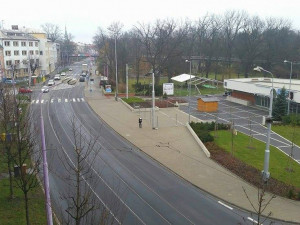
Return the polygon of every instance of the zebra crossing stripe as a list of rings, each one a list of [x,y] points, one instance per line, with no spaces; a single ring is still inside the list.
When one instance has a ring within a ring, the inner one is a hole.
[[[44,102],[44,100],[41,100],[41,104],[45,103]]]
[[[36,104],[40,103],[39,102],[39,100],[36,100]]]
[[[65,99],[65,102],[68,102],[68,99]]]
[[[73,102],[76,102],[76,100],[77,99],[73,98]]]
[[[51,99],[51,103],[53,103],[54,99]]]
[[[32,100],[31,103],[32,104],[36,101],[34,100]]]
[[[77,101],[80,102],[80,98],[77,98]]]
[[[59,97],[58,102],[61,102],[61,99]]]
[[[81,98],[81,101],[84,102],[85,101],[84,98]]]

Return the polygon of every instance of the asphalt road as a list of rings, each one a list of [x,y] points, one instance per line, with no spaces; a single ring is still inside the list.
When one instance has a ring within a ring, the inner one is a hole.
[[[151,159],[130,143],[117,134],[93,113],[84,99],[83,92],[84,83],[79,83],[75,86],[59,85],[43,96],[42,102],[37,102],[33,95],[31,107],[36,116],[35,127],[39,127],[39,110],[42,106],[45,126],[48,162],[50,170],[50,184],[52,203],[59,217],[67,220],[69,216],[64,212],[68,205],[62,196],[66,196],[72,190],[65,180],[69,175],[64,165],[74,163],[75,157],[73,149],[75,140],[72,134],[72,121],[81,129],[86,145],[89,141],[96,140],[92,153],[85,160],[85,165],[92,165],[92,180],[82,175],[85,184],[91,191],[95,204],[100,208],[95,212],[100,213],[102,207],[106,207],[109,212],[114,224],[126,224],[130,225],[139,224],[204,224],[209,225],[222,224],[251,224],[251,214],[224,203],[202,191],[198,189]],[[68,74],[79,74],[81,67],[75,68]]]
[[[219,107],[217,112],[211,112],[209,113],[197,111],[197,99],[202,96],[193,96],[191,99],[191,115],[192,115],[202,120],[216,120],[220,123],[233,123],[236,130],[253,137],[266,143],[267,137],[267,127],[263,126],[262,123],[263,116],[268,116],[268,111],[252,107],[246,106],[231,102],[225,100],[225,97],[221,96],[218,97],[219,101]],[[293,144],[288,140],[274,132],[271,132],[271,137],[270,144],[276,147],[280,150],[287,155],[291,155],[296,162],[300,163],[300,150],[299,146]],[[181,106],[180,109],[188,113],[188,106]],[[188,101],[188,98],[185,99]]]

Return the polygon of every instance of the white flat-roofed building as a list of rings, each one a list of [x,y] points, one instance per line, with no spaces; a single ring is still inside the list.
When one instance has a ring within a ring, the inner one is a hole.
[[[15,76],[18,77],[28,76],[28,63],[29,59],[39,63],[39,40],[36,38],[23,31],[18,30],[17,26],[14,26],[14,29],[8,30],[4,29],[0,31],[0,43],[3,47],[4,69],[4,76],[8,77],[12,77],[12,65],[15,65]],[[37,72],[39,69],[37,67]]]
[[[231,96],[228,97],[228,100],[239,103],[247,105],[254,105],[266,108],[269,108],[270,100],[269,101],[270,92],[272,88],[272,78],[265,78],[252,78],[232,79],[228,79],[224,80],[224,88],[232,91]],[[290,79],[285,79],[273,78],[273,87],[276,93],[280,93],[281,89],[285,88],[288,93],[290,88],[291,104],[290,108],[291,112],[297,113],[300,112],[300,80],[291,79],[291,87],[290,84]]]

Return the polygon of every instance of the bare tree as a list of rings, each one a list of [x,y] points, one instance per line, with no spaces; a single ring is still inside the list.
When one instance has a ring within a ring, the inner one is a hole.
[[[61,30],[58,25],[50,23],[46,23],[42,25],[41,26],[43,30],[47,35],[47,38],[51,40],[53,42],[57,41],[62,39],[62,34]]]

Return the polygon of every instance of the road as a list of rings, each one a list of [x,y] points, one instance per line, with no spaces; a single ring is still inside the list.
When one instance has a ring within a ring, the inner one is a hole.
[[[267,138],[267,127],[262,125],[262,120],[263,116],[268,117],[268,112],[264,110],[252,107],[246,106],[231,102],[225,100],[225,97],[221,96],[218,97],[219,101],[219,107],[218,112],[201,112],[197,110],[197,99],[202,96],[193,96],[191,99],[191,115],[202,120],[216,120],[220,123],[233,123],[236,130],[253,137],[261,141],[266,142]],[[287,155],[292,155],[293,159],[300,164],[300,150],[299,146],[293,144],[288,140],[274,132],[271,132],[271,137],[270,144],[276,147],[280,150]],[[188,113],[188,106],[181,106],[180,109]],[[188,101],[188,98],[185,99]]]
[[[42,107],[45,126],[48,162],[50,170],[50,184],[52,203],[57,213],[60,218],[68,219],[65,211],[67,204],[61,196],[66,193],[69,188],[64,179],[68,174],[64,166],[65,163],[74,163],[75,157],[73,152],[74,140],[72,133],[72,118],[85,135],[85,141],[97,140],[94,150],[86,160],[87,165],[93,162],[92,167],[94,182],[89,182],[86,177],[86,184],[90,187],[97,206],[106,206],[115,224],[185,224],[251,224],[251,217],[249,213],[224,203],[190,184],[150,158],[126,140],[113,131],[106,123],[93,113],[84,99],[83,93],[84,83],[78,83],[75,87],[62,84],[55,87],[47,94],[43,94],[42,101],[37,101],[37,94],[32,97],[31,107],[37,117],[40,107]],[[78,78],[80,67],[74,67],[72,72],[67,72]],[[35,119],[35,126],[39,127],[39,120]]]

